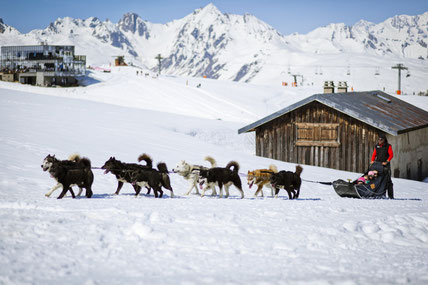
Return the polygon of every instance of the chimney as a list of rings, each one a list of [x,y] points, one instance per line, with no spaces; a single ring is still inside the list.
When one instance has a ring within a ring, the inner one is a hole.
[[[340,93],[347,93],[347,87],[348,89],[347,82],[345,81],[339,81],[338,84],[337,92]]]
[[[327,93],[334,93],[334,82],[332,81],[325,81],[324,84],[324,91],[325,95]]]

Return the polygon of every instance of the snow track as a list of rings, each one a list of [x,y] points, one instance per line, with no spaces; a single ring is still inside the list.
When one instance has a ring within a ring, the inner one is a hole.
[[[110,90],[108,81],[99,90],[96,84],[90,88],[58,89],[30,88],[51,96],[12,90],[27,87],[20,85],[5,84],[9,89],[0,88],[0,240],[0,284],[305,284],[426,284],[428,280],[428,191],[425,183],[394,178],[396,200],[359,200],[338,198],[331,186],[303,182],[299,200],[289,200],[282,189],[278,199],[253,197],[255,189],[249,189],[243,176],[245,199],[239,199],[239,192],[231,186],[229,199],[185,195],[189,186],[180,175],[169,174],[176,198],[170,198],[167,190],[162,200],[143,194],[136,198],[130,184],[124,186],[120,195],[113,195],[118,183],[113,175],[94,170],[93,198],[55,199],[59,192],[46,199],[44,195],[56,182],[40,168],[43,158],[50,153],[64,159],[74,151],[90,158],[93,166],[100,166],[111,156],[126,162],[136,162],[138,155],[145,152],[153,156],[154,162],[165,161],[170,171],[181,159],[193,164],[209,164],[202,159],[207,155],[213,156],[222,167],[232,160],[239,161],[242,174],[251,169],[268,167],[273,162],[279,169],[293,170],[296,165],[254,156],[254,145],[248,137],[237,135],[237,129],[249,121],[252,114],[242,116],[242,123],[185,116],[178,112],[182,106],[177,105],[168,112],[157,111],[155,106],[162,106],[169,97],[155,96],[145,105],[137,99],[133,108],[114,105],[135,98],[134,91],[119,85]],[[266,97],[257,98],[257,93],[248,93],[246,84],[239,94],[239,85],[217,82],[219,90],[234,90],[227,105],[233,106],[242,100],[250,111],[266,112],[276,106],[266,105],[260,109],[260,104]],[[317,181],[354,178],[359,174],[303,165],[302,178]],[[212,98],[214,91],[193,106],[223,102],[228,97]],[[219,117],[230,118],[229,109],[219,108]],[[151,91],[163,89],[163,81],[156,81],[158,85]],[[214,90],[215,82],[206,83],[207,90]],[[426,102],[420,97],[417,103],[423,106]],[[193,102],[187,100],[185,109]],[[264,189],[265,196],[271,192]]]

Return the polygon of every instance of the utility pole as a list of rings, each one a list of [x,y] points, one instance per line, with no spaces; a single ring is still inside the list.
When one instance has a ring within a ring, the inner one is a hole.
[[[158,72],[160,76],[161,70],[161,60],[164,58],[160,55],[162,54],[159,54],[154,58],[158,60]]]
[[[295,74],[291,74],[291,75],[294,79],[294,81],[293,86],[296,87],[297,87],[297,77],[302,77],[302,85],[303,83],[303,76],[301,75]]]
[[[397,65],[392,67],[392,69],[398,69],[398,87],[397,94],[401,95],[401,70],[407,70],[409,69],[402,64],[397,64]]]

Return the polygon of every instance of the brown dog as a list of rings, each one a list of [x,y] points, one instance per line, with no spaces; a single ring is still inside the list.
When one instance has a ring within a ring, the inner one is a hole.
[[[274,194],[274,189],[271,185],[270,182],[270,178],[273,174],[278,172],[277,168],[275,165],[271,165],[270,164],[269,169],[257,169],[252,171],[248,171],[247,180],[250,189],[255,183],[258,187],[254,195],[256,198],[260,192],[262,198],[264,196],[263,193],[262,188],[265,186],[271,189],[271,194],[273,198]]]

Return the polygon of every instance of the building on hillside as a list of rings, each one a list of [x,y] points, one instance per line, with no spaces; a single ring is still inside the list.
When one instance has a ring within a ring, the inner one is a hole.
[[[294,163],[304,164],[362,173],[368,169],[374,147],[377,143],[378,133],[385,133],[389,142],[393,146],[394,157],[391,162],[392,177],[397,177],[418,180],[428,177],[428,112],[380,91],[369,91],[367,92],[352,92],[316,94],[270,115],[238,130],[238,134],[255,131],[256,141],[256,155]],[[332,84],[325,84],[330,88]]]
[[[115,61],[115,66],[127,66],[127,64],[125,62],[125,57],[123,56],[116,56]]]
[[[2,46],[0,60],[0,79],[7,81],[18,81],[24,84],[29,84],[41,86],[70,86],[77,85],[79,77],[84,76],[86,71],[86,56],[74,54],[74,46],[66,46],[41,44],[32,46]]]

